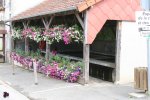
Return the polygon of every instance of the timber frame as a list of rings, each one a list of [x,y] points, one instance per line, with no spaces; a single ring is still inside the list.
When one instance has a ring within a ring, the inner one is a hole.
[[[79,22],[84,31],[84,35],[83,50],[83,59],[82,61],[84,62],[84,66],[85,66],[83,70],[83,82],[80,84],[87,84],[89,81],[89,52],[90,48],[89,50],[90,45],[88,44],[86,44],[87,32],[87,23],[86,25],[87,19],[87,11],[85,11],[84,14],[84,22],[82,19],[79,14],[80,13],[74,12],[74,14]],[[52,22],[55,16],[56,15],[53,15],[49,17],[47,16],[40,17],[46,30],[48,30],[51,25]],[[50,57],[50,44],[46,43],[46,59],[47,61]],[[22,22],[24,29],[28,28],[30,22],[29,18],[28,20],[23,20]],[[25,51],[28,52],[29,50],[29,42],[27,38],[25,38]],[[37,75],[36,68],[34,68],[34,74],[35,84],[38,84]],[[14,73],[14,66],[13,68],[13,75]],[[13,28],[11,29],[12,31],[13,33]],[[10,23],[13,24],[14,24],[14,22]],[[72,59],[74,59],[73,57]]]
[[[65,15],[69,15],[73,14],[77,19],[81,26],[84,31],[84,35],[83,50],[83,59],[77,57],[73,57],[59,54],[61,55],[61,56],[72,59],[77,60],[83,61],[84,65],[83,72],[83,76],[81,77],[82,81],[79,83],[84,84],[88,84],[89,82],[89,64],[91,63],[104,66],[109,67],[115,69],[115,66],[117,66],[113,63],[103,61],[99,61],[94,59],[90,59],[90,44],[86,44],[87,42],[87,36],[88,28],[87,24],[88,18],[87,13],[88,15],[88,9],[83,12],[82,13],[82,14],[84,18],[81,18],[79,14],[79,12],[74,12],[74,11],[70,13],[65,14]],[[54,17],[58,16],[62,16],[63,15],[64,17],[64,14],[61,15],[60,12],[57,16],[57,14],[50,15],[52,16],[46,16],[48,15],[37,17],[40,19],[41,19],[46,30],[48,30],[51,25],[54,18]],[[49,59],[51,55],[50,50],[50,44],[46,43],[46,60],[48,60]],[[22,22],[22,23],[24,27],[24,29],[28,28],[30,21],[32,18],[30,18],[26,20],[24,19]],[[34,76],[36,86],[38,84],[37,73],[36,68],[34,68]],[[25,38],[25,51],[28,51],[29,49],[29,43],[28,39]],[[14,21],[14,22],[11,23],[13,24],[18,21]],[[33,18],[33,19],[37,19],[38,18]],[[113,78],[115,75],[114,73],[114,75]],[[13,30],[12,28],[11,30]],[[14,66],[13,69],[14,70]],[[14,71],[13,72],[14,75]]]
[[[48,19],[47,17],[43,18],[42,17],[42,21],[46,30],[48,30],[51,24],[54,17],[55,16],[51,16],[49,20]],[[50,43],[49,45],[46,41],[46,58],[47,62],[50,57]]]
[[[25,52],[28,52],[29,50],[29,43],[28,38],[25,38]],[[24,21],[22,22],[24,29],[27,29],[29,25],[30,21]]]

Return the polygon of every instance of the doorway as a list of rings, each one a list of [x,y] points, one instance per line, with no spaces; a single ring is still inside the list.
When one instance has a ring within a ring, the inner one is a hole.
[[[94,77],[95,78],[107,81],[114,82],[115,82],[115,79],[114,72],[116,69],[116,40],[117,42],[116,37],[116,33],[117,21],[115,20],[107,20],[100,32],[98,34],[94,41],[90,46],[90,62],[92,62],[89,67],[90,71],[89,72],[90,76]]]
[[[0,34],[0,63],[4,63],[5,61],[5,34]]]

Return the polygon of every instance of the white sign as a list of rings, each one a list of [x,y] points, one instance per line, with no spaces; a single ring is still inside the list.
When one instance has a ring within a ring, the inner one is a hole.
[[[137,11],[136,14],[136,22],[138,29],[142,36],[147,37],[149,37],[150,35],[150,12],[148,11]]]

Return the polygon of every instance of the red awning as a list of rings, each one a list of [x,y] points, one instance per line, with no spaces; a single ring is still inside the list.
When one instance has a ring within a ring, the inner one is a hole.
[[[8,32],[5,30],[0,30],[0,34],[6,34]]]
[[[96,4],[88,10],[88,20],[87,24],[88,28],[86,29],[88,29],[87,38],[87,44],[92,44],[92,43],[94,40],[96,36],[99,32],[103,26],[105,24],[106,20],[120,20],[131,21],[135,21],[135,11],[137,11],[141,10],[140,1],[141,0],[104,0]]]

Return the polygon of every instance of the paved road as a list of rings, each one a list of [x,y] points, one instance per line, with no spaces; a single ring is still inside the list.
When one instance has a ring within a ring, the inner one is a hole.
[[[102,80],[97,80],[93,78],[92,79],[90,83],[90,84],[83,86],[79,84],[75,83],[67,83],[63,81],[50,78],[40,74],[38,74],[38,79],[39,83],[38,85],[34,85],[34,81],[33,72],[17,67],[15,69],[16,74],[14,75],[12,75],[12,65],[6,64],[0,64],[0,80],[2,80],[6,82],[15,89],[23,94],[28,97],[33,98],[30,100],[150,100],[150,98],[147,97],[138,99],[136,98],[130,98],[130,96],[128,94],[132,92],[137,92],[132,85],[134,84],[118,85],[114,85],[113,83],[101,81]],[[15,99],[13,100],[17,100],[19,99]],[[24,99],[20,99],[18,100],[22,100]]]

